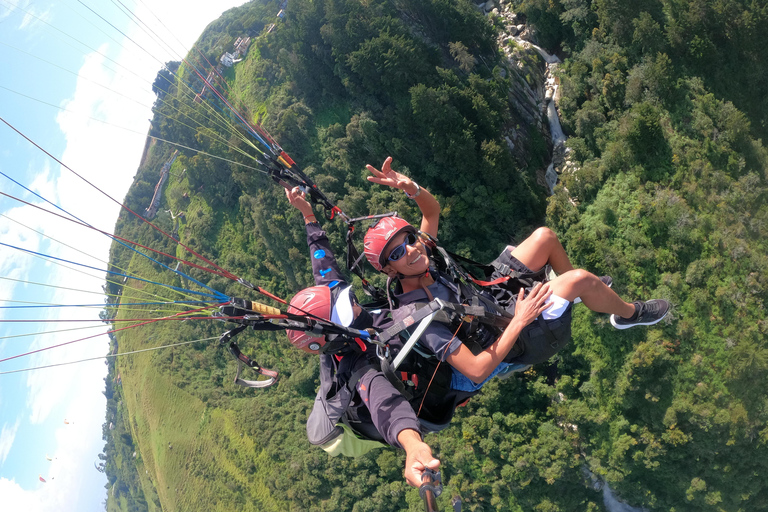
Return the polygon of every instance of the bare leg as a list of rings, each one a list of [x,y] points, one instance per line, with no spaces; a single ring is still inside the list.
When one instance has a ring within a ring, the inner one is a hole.
[[[550,288],[554,294],[571,301],[577,297],[581,298],[583,303],[594,312],[614,314],[624,318],[630,318],[635,312],[635,308],[633,304],[624,301],[611,289],[600,281],[598,277],[582,269],[577,269],[562,274],[550,282]]]
[[[557,236],[551,229],[544,227],[539,228],[514,249],[511,254],[530,269],[536,271],[544,267],[547,263],[551,265],[554,271],[558,274],[563,274],[574,269],[567,254],[564,249]]]

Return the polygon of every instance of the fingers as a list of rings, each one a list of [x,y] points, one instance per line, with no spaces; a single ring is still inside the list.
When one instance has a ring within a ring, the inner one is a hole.
[[[536,282],[529,293],[529,298],[539,299],[543,298],[544,299],[548,298],[552,294],[549,283]]]
[[[385,178],[386,176],[380,171],[373,166],[369,164],[367,166],[366,164],[366,169],[374,175],[375,177],[380,178]],[[373,177],[368,177],[369,180]]]
[[[366,169],[374,175],[373,177],[368,177],[369,180],[374,181],[372,178],[388,179],[389,175],[393,172],[391,168],[392,157],[390,155],[384,162],[381,170],[376,169],[375,167],[370,164],[366,165]]]
[[[427,458],[421,460],[427,460],[426,464],[419,460],[414,461],[410,468],[406,468],[405,476],[407,483],[413,487],[419,487],[422,483],[422,477],[426,468],[433,470],[437,470],[440,466],[440,460],[433,458],[431,455]]]
[[[392,171],[391,167],[392,157],[390,156],[385,159],[385,160],[382,166],[382,170],[384,174],[388,174]]]
[[[542,313],[554,304],[548,300],[552,294],[549,283],[535,283],[526,297],[524,297],[524,289],[520,290],[518,303],[523,309],[519,310],[523,318],[530,314],[530,319],[531,321]],[[525,309],[529,313],[524,313]]]
[[[440,461],[433,456],[430,448],[426,443],[420,442],[418,447],[407,454],[404,475],[408,484],[414,487],[420,486],[422,482],[422,476],[426,468],[437,470],[440,465]]]
[[[297,185],[291,189],[286,188],[285,191],[286,197],[288,198],[289,202],[293,203],[295,199],[299,198],[304,199],[304,191],[303,193]]]

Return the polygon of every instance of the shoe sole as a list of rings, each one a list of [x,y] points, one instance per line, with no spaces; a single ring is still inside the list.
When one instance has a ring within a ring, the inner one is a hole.
[[[616,315],[612,314],[610,317],[610,322],[616,329],[623,330],[633,327],[638,326],[647,326],[654,325],[658,323],[666,317],[668,313],[668,310],[662,317],[658,319],[651,322],[643,322],[628,324],[617,324],[615,319]]]

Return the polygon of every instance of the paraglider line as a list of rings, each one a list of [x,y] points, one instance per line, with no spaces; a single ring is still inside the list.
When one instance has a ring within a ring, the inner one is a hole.
[[[222,268],[183,244],[175,240],[172,236],[161,229],[154,224],[132,210],[122,203],[112,197],[97,186],[78,173],[54,156],[12,125],[2,117],[0,115],[0,120],[18,134],[56,162],[109,199],[128,211],[136,217],[149,225],[153,228],[178,244],[197,257],[209,264],[225,273],[228,278],[237,281],[238,277]]]
[[[55,367],[75,364],[95,360],[105,359],[151,351],[191,344],[194,343],[206,341],[217,340],[218,336],[214,337],[206,338],[172,344],[143,349],[127,352],[115,354],[109,354],[105,356],[100,356],[73,361],[48,365],[1,372],[0,375],[24,372]]]
[[[81,263],[74,262],[69,260],[48,255],[27,249],[0,242],[0,245],[46,258],[71,264],[97,271],[119,276],[168,288],[186,293],[209,297],[220,300],[228,298],[219,292],[215,295],[190,290],[145,279],[109,270],[102,269]]]
[[[90,336],[38,349],[2,359],[0,359],[0,363],[14,359],[41,352],[82,341],[122,331],[160,321],[173,320],[185,320],[188,318],[177,318],[183,315],[203,311],[211,308],[208,307],[177,314],[171,317],[158,318],[154,319],[139,319],[146,320],[136,324],[116,329]],[[200,319],[213,319],[220,320],[220,317],[192,317],[191,319],[195,318]],[[134,319],[129,320],[110,320],[110,322],[121,321],[137,321]],[[16,320],[2,320],[1,322],[16,322]],[[46,320],[28,320],[38,322],[46,322]],[[58,320],[57,322],[66,322],[71,320]],[[226,303],[222,303],[217,306],[221,306]]]

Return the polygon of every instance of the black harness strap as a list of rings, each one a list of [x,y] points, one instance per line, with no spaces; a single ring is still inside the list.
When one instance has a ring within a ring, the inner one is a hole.
[[[537,324],[542,330],[549,343],[552,348],[558,348],[559,342],[556,336],[552,332],[549,326],[541,314],[537,319]]]
[[[413,399],[414,395],[412,391],[408,389],[400,378],[396,375],[389,358],[381,359],[381,371],[387,379],[408,402]]]

